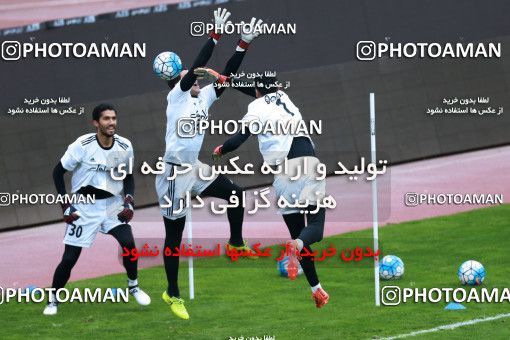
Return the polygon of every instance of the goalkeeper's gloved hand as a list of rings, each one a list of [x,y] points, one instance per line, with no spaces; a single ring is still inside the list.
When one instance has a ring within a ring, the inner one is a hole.
[[[75,221],[80,218],[80,215],[76,208],[72,205],[68,203],[62,205],[63,214],[63,218],[66,224],[71,224]]]
[[[225,9],[218,8],[218,9],[214,11],[214,21],[215,27],[214,32],[210,32],[210,36],[217,41],[220,37],[223,32],[224,28],[224,26],[227,22],[227,20],[230,16],[232,14],[226,10],[228,9],[224,8]]]
[[[224,145],[220,145],[216,147],[213,152],[212,155],[213,160],[219,160],[223,156],[222,151],[222,146]]]
[[[247,25],[246,26],[244,22],[242,22],[242,30],[241,39],[239,42],[238,46],[242,49],[246,50],[251,42],[257,37],[260,35],[261,31],[261,26],[263,22],[262,19],[257,20],[255,17],[252,17],[251,22]]]
[[[133,218],[134,212],[134,200],[132,196],[128,194],[128,195],[125,196],[124,200],[123,209],[117,216],[119,220],[120,221],[124,223],[129,223],[132,218]]]
[[[198,80],[203,80],[209,83],[217,82],[221,84],[222,84],[228,81],[228,77],[224,75],[222,75],[214,70],[209,68],[204,68],[200,67],[202,68],[196,68],[194,71],[195,76],[196,74]]]

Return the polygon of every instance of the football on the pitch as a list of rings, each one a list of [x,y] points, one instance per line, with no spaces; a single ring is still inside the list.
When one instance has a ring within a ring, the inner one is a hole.
[[[483,281],[486,275],[485,269],[481,263],[474,260],[468,260],[461,264],[459,268],[457,273],[458,277],[462,284],[475,285],[480,285]]]
[[[379,264],[379,274],[381,279],[386,280],[392,280],[399,279],[403,276],[404,272],[404,264],[402,260],[398,257],[393,255],[386,255]]]
[[[173,52],[161,52],[154,60],[153,65],[153,69],[156,75],[160,78],[166,80],[171,80],[175,78],[179,75],[182,70],[182,64],[181,60],[178,55]]]
[[[288,273],[287,268],[289,260],[288,256],[285,256],[283,259],[277,262],[277,269],[281,276],[286,277],[288,277]],[[299,265],[298,270],[298,275],[301,275],[303,272],[301,265]]]

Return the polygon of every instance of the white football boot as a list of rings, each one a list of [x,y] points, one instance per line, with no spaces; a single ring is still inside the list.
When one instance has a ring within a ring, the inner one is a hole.
[[[43,312],[44,315],[55,315],[57,314],[58,304],[57,302],[52,301],[47,304]]]
[[[150,304],[151,300],[149,296],[137,286],[133,286],[135,287],[129,287],[129,292],[136,300],[138,304],[145,306]]]

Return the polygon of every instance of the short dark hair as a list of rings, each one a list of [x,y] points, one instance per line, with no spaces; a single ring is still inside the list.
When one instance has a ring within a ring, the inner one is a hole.
[[[278,81],[276,76],[270,76],[268,77],[264,75],[263,76],[257,77],[254,78],[255,84],[255,88],[263,95],[276,92],[280,89],[276,86],[270,87],[267,85],[274,84]]]
[[[98,121],[99,121],[100,117],[101,117],[101,113],[107,110],[111,110],[115,112],[116,114],[116,109],[110,104],[105,103],[101,103],[94,108],[92,114],[93,120]]]

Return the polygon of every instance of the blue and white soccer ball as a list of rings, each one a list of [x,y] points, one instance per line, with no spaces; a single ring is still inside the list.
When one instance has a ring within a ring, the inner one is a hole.
[[[404,264],[402,260],[398,257],[393,255],[387,255],[379,262],[379,274],[381,279],[386,280],[394,280],[399,279],[403,276],[404,272]]]
[[[474,260],[468,260],[461,264],[459,268],[457,273],[458,277],[462,284],[475,285],[480,285],[483,281],[486,275],[485,269],[481,263]]]
[[[289,260],[288,256],[285,256],[283,259],[277,262],[277,270],[279,271],[280,275],[284,277],[288,277],[288,273],[287,268]],[[303,272],[301,265],[299,263],[298,271],[298,275],[301,275]]]
[[[167,80],[171,80],[175,78],[179,75],[182,70],[182,64],[181,60],[178,55],[173,52],[161,52],[154,60],[153,65],[153,69],[157,76],[162,79]]]

